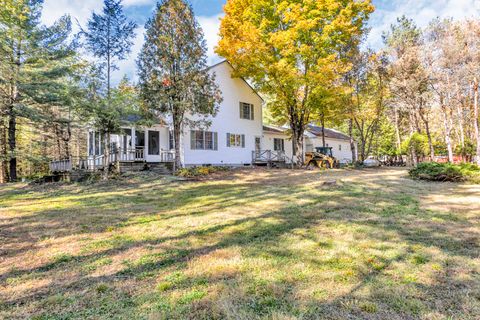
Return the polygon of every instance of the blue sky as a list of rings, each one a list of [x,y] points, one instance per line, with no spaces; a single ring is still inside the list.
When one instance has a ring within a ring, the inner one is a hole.
[[[382,46],[381,37],[382,33],[400,16],[404,14],[409,17],[414,19],[419,26],[424,26],[435,17],[451,17],[458,19],[480,15],[480,0],[373,0],[376,9],[369,22],[371,30],[367,41],[367,45],[374,48],[378,48]],[[157,0],[123,0],[126,13],[129,17],[137,22],[140,27],[137,32],[132,54],[130,58],[119,63],[120,70],[115,72],[114,78],[117,82],[125,73],[132,79],[136,79],[136,72],[135,59],[142,46],[143,40],[144,24],[152,14]],[[92,12],[101,10],[103,0],[45,0],[43,15],[42,19],[46,24],[50,24],[64,14],[69,14],[74,18],[78,20],[81,25],[85,25]],[[222,8],[227,0],[189,0],[193,7],[198,19],[204,30],[209,49],[209,63],[214,63],[220,59],[214,54],[213,49],[218,39],[217,33],[220,19],[222,15]]]

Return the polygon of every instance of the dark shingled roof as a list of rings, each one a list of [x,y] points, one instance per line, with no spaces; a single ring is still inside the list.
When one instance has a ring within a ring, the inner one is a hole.
[[[332,129],[325,128],[325,137],[327,138],[343,140],[350,140],[350,137],[347,135]],[[321,137],[322,135],[322,128],[317,126],[312,125],[308,125],[307,130],[307,131],[316,136]]]

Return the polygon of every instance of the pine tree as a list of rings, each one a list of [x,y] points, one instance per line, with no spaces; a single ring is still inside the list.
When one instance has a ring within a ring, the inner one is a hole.
[[[191,6],[183,0],[162,0],[158,5],[154,17],[147,22],[145,41],[138,62],[140,80],[141,96],[148,109],[153,112],[170,115],[173,123],[173,130],[175,150],[175,169],[182,168],[180,139],[185,124],[195,125],[192,118],[188,119],[187,115],[204,117],[215,114],[221,99],[220,92],[207,68],[206,61],[206,54],[207,50],[202,29],[196,20]]]
[[[15,1],[5,0],[6,4],[0,11],[0,102],[3,103],[2,108],[7,118],[8,136],[8,165],[9,181],[17,181],[17,160],[18,156],[17,135],[17,123],[19,119],[29,119],[33,121],[41,121],[41,113],[38,107],[55,101],[55,92],[58,92],[58,79],[64,77],[69,71],[70,67],[67,61],[75,55],[74,45],[68,41],[71,30],[70,17],[63,17],[50,27],[42,26],[40,22],[43,0],[21,0]]]
[[[108,172],[109,144],[110,136],[111,132],[118,128],[119,119],[114,116],[118,114],[111,102],[111,77],[112,71],[117,69],[116,61],[125,60],[130,53],[137,25],[133,22],[128,20],[123,11],[122,0],[104,0],[104,5],[102,14],[93,13],[91,18],[88,22],[87,31],[81,32],[85,36],[87,49],[97,58],[101,61],[100,66],[106,69],[106,98],[105,103],[97,106],[96,122],[99,128],[103,132],[105,139],[106,151],[104,156],[105,178]]]

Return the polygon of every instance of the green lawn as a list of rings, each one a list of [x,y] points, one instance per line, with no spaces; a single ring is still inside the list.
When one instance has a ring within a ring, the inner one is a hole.
[[[121,180],[91,185],[50,185],[33,187],[20,184],[0,187],[0,318],[11,319],[326,319],[480,319],[480,186],[411,181],[403,168],[359,171],[334,170],[330,172],[274,170],[249,170],[223,173],[206,181],[190,182],[152,176],[133,176]],[[338,178],[338,186],[324,186],[322,182]]]

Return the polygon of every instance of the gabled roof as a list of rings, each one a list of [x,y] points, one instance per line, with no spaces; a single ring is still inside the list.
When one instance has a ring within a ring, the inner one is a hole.
[[[227,60],[225,59],[207,68],[207,70],[210,70],[216,67],[226,63],[233,69],[234,69],[233,65]],[[254,93],[255,94],[263,101],[261,102],[265,102],[265,101],[259,93],[253,88],[251,84],[242,77],[238,77],[244,82],[249,86]]]
[[[342,140],[346,140],[350,141],[350,137],[347,135],[343,133],[333,129],[324,128],[325,133],[325,137],[328,138]],[[317,126],[312,125],[308,125],[306,130],[310,133],[318,137],[322,137],[322,128]]]

